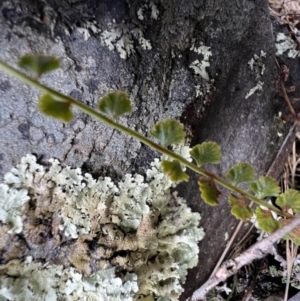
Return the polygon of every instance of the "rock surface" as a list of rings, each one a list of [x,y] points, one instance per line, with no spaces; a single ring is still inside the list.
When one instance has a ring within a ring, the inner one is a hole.
[[[44,2],[12,0],[0,2],[0,58],[13,65],[22,54],[40,52],[62,57],[62,68],[44,77],[42,82],[92,106],[110,90],[126,90],[133,101],[134,111],[127,117],[122,117],[121,122],[147,135],[149,128],[157,121],[166,118],[180,118],[187,128],[193,145],[209,139],[215,141],[222,146],[223,162],[213,170],[221,175],[231,166],[242,160],[254,165],[258,174],[265,173],[283,140],[277,134],[279,130],[285,135],[286,128],[278,128],[273,118],[278,114],[279,100],[274,98],[276,73],[274,58],[275,52],[267,1],[221,1],[192,0],[186,1],[100,1],[59,1],[51,0]],[[66,125],[43,116],[35,109],[38,95],[36,91],[1,73],[0,80],[0,173],[1,177],[27,153],[34,153],[44,162],[53,157],[68,165],[79,167],[96,175],[108,175],[118,179],[126,172],[143,172],[157,154],[130,138],[110,129],[80,112],[74,121]],[[185,300],[210,274],[226,244],[224,237],[226,232],[231,233],[237,222],[230,214],[230,209],[224,197],[216,208],[207,207],[200,199],[197,184],[198,176],[191,174],[191,182],[180,187],[180,192],[194,210],[200,212],[206,236],[200,244],[199,264],[189,274],[181,300]]]

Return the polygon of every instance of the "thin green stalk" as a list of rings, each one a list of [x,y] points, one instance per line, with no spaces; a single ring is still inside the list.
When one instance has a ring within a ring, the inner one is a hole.
[[[95,117],[111,127],[131,136],[132,137],[147,145],[151,148],[178,161],[185,166],[199,174],[212,179],[217,183],[232,192],[238,193],[259,205],[266,207],[276,213],[288,217],[292,217],[291,214],[283,212],[272,205],[264,201],[257,198],[253,195],[229,183],[223,179],[188,161],[178,154],[171,151],[147,138],[141,134],[112,120],[89,106],[74,99],[40,83],[36,80],[31,78],[23,73],[5,64],[4,62],[0,61],[0,70],[1,70],[13,76],[23,82],[45,93],[50,94],[58,100],[70,103],[89,115]]]

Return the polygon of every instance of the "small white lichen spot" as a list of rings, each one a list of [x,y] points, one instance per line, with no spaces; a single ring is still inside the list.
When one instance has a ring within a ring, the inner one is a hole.
[[[150,10],[151,15],[151,19],[157,20],[159,15],[159,11],[157,5],[152,1],[148,4],[149,3],[144,3],[143,5],[138,8],[137,12],[137,16],[139,20],[143,21],[145,19],[144,15],[144,11],[146,10],[148,11]]]
[[[156,4],[152,1],[149,4],[149,5],[151,8],[151,18],[157,20],[159,15],[159,11]]]
[[[260,81],[259,81],[256,86],[251,89],[250,90],[245,97],[245,99],[247,99],[257,91],[261,90],[263,89],[263,85],[264,83]]]
[[[123,29],[121,28],[112,29],[111,31],[104,31],[101,35],[101,39],[105,45],[110,49],[108,50],[112,50],[116,49],[122,59],[126,59],[133,53],[134,53],[133,41],[132,40],[128,34],[127,29],[124,27]]]
[[[115,46],[120,55],[121,58],[123,59],[127,59],[130,55],[134,53],[133,41],[126,35],[123,35],[117,42]]]
[[[22,210],[22,206],[30,199],[27,189],[10,189],[9,185],[4,184],[0,184],[0,221],[1,221],[9,226],[9,230],[8,233],[21,233],[23,226],[21,215]]]
[[[77,27],[78,32],[83,35],[84,40],[87,41],[91,36],[89,30],[93,33],[96,34],[100,34],[101,32],[101,31],[97,26],[97,21],[95,20],[91,21],[84,21],[84,23],[80,26],[82,27]]]
[[[115,29],[111,29],[110,31],[106,30],[102,32],[100,36],[103,43],[111,50],[116,49],[119,54],[120,58],[125,59],[131,56],[135,52],[134,45],[134,39],[136,39],[140,45],[144,50],[151,50],[152,46],[149,40],[145,39],[142,29],[138,28],[130,29],[124,24],[120,25],[115,25],[116,27]]]
[[[248,62],[249,67],[252,73],[256,76],[257,80],[259,80],[262,75],[263,75],[265,70],[265,66],[263,63],[263,58],[267,57],[266,56],[266,53],[262,50],[261,49],[260,56],[259,56],[256,54],[253,55],[253,59],[252,57]]]
[[[28,155],[21,159],[21,163],[9,173],[5,175],[5,183],[0,184],[0,218],[5,225],[7,231],[19,233],[24,228],[24,235],[31,235],[34,228],[28,221],[47,216],[49,232],[53,231],[63,239],[67,262],[66,267],[49,264],[45,267],[33,259],[22,262],[15,260],[9,261],[2,270],[5,275],[0,281],[0,296],[12,300],[71,300],[98,300],[115,301],[157,300],[178,301],[189,269],[197,265],[199,252],[198,243],[204,236],[204,230],[199,228],[200,214],[192,212],[183,199],[174,190],[175,184],[162,172],[161,161],[156,158],[147,172],[146,180],[142,175],[124,175],[124,179],[117,184],[107,177],[94,178],[89,174],[83,174],[80,168],[73,169],[68,166],[62,166],[58,160],[51,159],[49,169],[37,164],[35,156]],[[173,149],[190,161],[189,147],[178,146]],[[94,241],[93,249],[89,249],[86,241]],[[123,275],[122,279],[116,276],[115,267]],[[30,199],[35,206],[27,206]],[[46,241],[43,250],[47,253]],[[88,268],[82,268],[85,261]],[[92,273],[90,266],[95,267]],[[127,256],[119,256],[123,252]],[[30,219],[23,218],[30,215]]]
[[[94,34],[98,34],[102,32],[101,31],[99,27],[98,29],[97,22],[95,19],[93,22],[87,21],[86,24],[87,28],[91,29],[91,30]]]
[[[77,28],[78,32],[83,35],[84,41],[86,41],[90,38],[90,34],[88,30],[89,29],[78,27]]]
[[[203,60],[200,62],[199,60],[195,60],[189,67],[194,70],[195,74],[199,75],[204,79],[208,81],[209,80],[209,76],[207,70],[206,72],[206,68],[210,66],[210,63],[207,61]]]
[[[254,64],[255,62],[254,58],[251,58],[251,59],[248,63],[249,66],[251,71],[253,71]]]
[[[115,47],[114,43],[121,37],[122,33],[120,30],[112,30],[110,31],[106,30],[102,32],[100,38],[101,36],[101,41],[111,50],[115,49]]]
[[[212,52],[210,50],[211,47],[209,47],[202,44],[204,43],[200,43],[200,46],[198,47],[195,46],[196,42],[196,41],[194,38],[192,41],[192,46],[190,47],[190,51],[191,50],[199,54],[202,54],[204,58],[204,60],[208,61],[210,56],[212,55]]]
[[[201,45],[201,46],[197,48],[197,47],[192,46],[191,49],[192,50],[198,53],[198,54],[202,54],[205,61],[208,61],[210,57],[212,54],[212,52],[210,50],[211,47],[208,47],[204,45]]]
[[[137,12],[137,16],[139,20],[143,21],[144,19],[143,13],[143,9],[144,8],[140,7]]]
[[[260,55],[254,54],[252,58],[248,61],[249,68],[254,75],[255,75],[256,81],[257,84],[246,94],[245,99],[247,99],[257,91],[262,90],[263,88],[263,81],[261,80],[263,75],[264,75],[265,69],[265,64],[263,64],[263,58],[267,57],[266,56],[266,53],[262,50],[261,49]]]
[[[152,45],[151,45],[150,41],[144,38],[140,38],[139,41],[140,44],[142,48],[146,50],[150,50],[152,49]]]
[[[263,63],[261,70],[261,75],[263,75],[265,71],[265,65]]]
[[[288,52],[288,54],[287,54],[289,58],[295,58],[300,56],[300,51],[298,50],[297,49],[297,45],[289,35],[285,35],[284,33],[278,33],[276,40],[275,47],[276,45],[276,56],[280,56],[281,55],[285,52]]]
[[[197,85],[195,86],[196,92],[196,97],[204,95],[203,91],[202,90],[202,86],[201,85]]]
[[[207,81],[209,81],[209,76],[207,70],[206,72],[206,68],[210,66],[209,59],[212,54],[211,50],[210,52],[210,47],[206,46],[202,44],[198,47],[195,46],[195,40],[193,40],[192,43],[192,45],[190,49],[191,50],[203,56],[203,58],[200,62],[198,59],[191,63],[191,64],[189,67],[194,70],[195,74],[199,75],[204,79]]]
[[[260,57],[266,57],[266,52],[265,52],[262,50],[261,49]]]
[[[132,33],[134,37],[138,39],[143,38],[143,33],[141,29],[139,28],[135,28],[131,30],[131,34]]]
[[[144,38],[144,35],[141,29],[139,28],[134,28],[131,32],[135,38],[139,41],[140,46],[145,50],[150,50],[152,49],[152,45],[151,45],[150,41]]]
[[[228,295],[232,292],[232,288],[231,290],[228,286],[227,288],[227,283],[223,284],[223,286],[216,286],[216,290],[219,292],[224,292]]]

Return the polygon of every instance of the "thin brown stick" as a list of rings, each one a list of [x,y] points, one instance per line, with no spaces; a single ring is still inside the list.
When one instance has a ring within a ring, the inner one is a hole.
[[[297,167],[299,163],[299,159],[297,159],[296,146],[296,141],[293,141],[292,153],[289,157],[287,166],[285,172],[285,177],[284,182],[285,186],[284,188],[285,190],[292,189],[296,189],[295,179]],[[293,267],[295,259],[297,255],[298,246],[297,246],[292,242],[294,241],[287,240],[286,243],[286,254],[287,274],[287,278],[286,282],[284,298],[283,301],[287,301],[288,300],[288,296],[290,284],[290,280]],[[288,181],[290,177],[291,181]]]
[[[245,247],[247,243],[251,238],[251,233],[254,227],[254,224],[249,222],[251,224],[248,230],[244,236],[240,239],[236,245],[231,251],[231,253],[229,253],[228,257],[234,257],[240,253],[241,253],[241,251],[246,249],[246,247]]]
[[[240,221],[235,230],[229,241],[226,246],[222,254],[219,259],[219,260],[215,266],[215,267],[212,273],[211,274],[210,278],[214,276],[216,272],[219,268],[228,252],[232,245],[243,224],[244,224],[244,221]]]
[[[286,249],[287,267],[287,277],[285,289],[284,300],[285,301],[289,300],[288,299],[289,286],[290,282],[291,272],[293,264],[291,253],[290,247],[289,244],[289,240],[287,240],[286,245]],[[291,248],[293,243],[294,242],[291,242]]]
[[[266,175],[272,176],[274,177],[275,170],[279,169],[278,168],[278,161],[280,161],[280,156],[281,158],[282,154],[286,153],[286,157],[288,156],[289,150],[287,154],[286,151],[287,145],[292,145],[291,142],[291,141],[295,141],[294,140],[295,131],[297,127],[297,121],[295,121],[293,125],[291,127],[283,142],[275,157],[271,165],[268,169],[268,171]],[[279,174],[276,175],[275,178],[279,176]],[[287,148],[290,149],[290,146]]]
[[[299,247],[295,245],[293,241],[287,240],[286,247],[286,253],[287,271],[287,277],[285,291],[284,300],[282,301],[287,301],[288,299],[288,294],[290,285],[290,281],[292,272],[296,257],[297,257],[298,248]],[[290,246],[289,244],[290,241]]]
[[[283,79],[280,80],[282,90],[283,92],[284,97],[293,116],[294,116],[295,120],[299,121],[297,114],[294,109],[291,103],[287,94],[286,89],[284,85]]]
[[[211,278],[198,289],[195,291],[189,301],[198,301],[202,300],[209,291],[221,282],[227,281],[227,278],[235,274],[242,267],[251,263],[255,259],[263,258],[267,254],[272,252],[272,247],[277,241],[290,232],[296,227],[300,225],[300,215],[296,215],[289,223],[262,240],[258,242],[252,246],[247,250],[235,258],[224,262],[213,277]]]
[[[283,77],[281,75],[280,82],[280,83],[284,98],[287,103],[291,113],[294,117],[297,122],[299,123],[299,119],[297,114],[294,109],[291,103],[287,94],[286,89],[284,83]],[[276,58],[275,57],[275,62],[279,70],[281,70],[281,68]]]

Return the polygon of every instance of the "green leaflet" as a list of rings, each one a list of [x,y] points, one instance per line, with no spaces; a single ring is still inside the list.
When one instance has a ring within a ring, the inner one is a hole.
[[[200,177],[199,181],[198,182],[201,194],[201,198],[205,201],[204,202],[212,206],[214,206],[218,204],[218,198],[220,197],[221,193],[217,188],[215,182],[211,179],[203,177]]]
[[[111,119],[116,119],[126,113],[128,113],[132,111],[132,107],[131,102],[126,93],[121,91],[115,91],[117,92],[112,92],[108,94],[99,101],[98,105],[98,109],[102,112],[108,115]]]
[[[67,102],[58,101],[54,99],[51,95],[47,94],[45,94],[40,97],[38,104],[38,106],[41,112],[48,116],[50,116],[60,120],[64,122],[68,122],[72,120],[74,116],[74,115],[70,108],[71,104]]]
[[[94,109],[89,108],[66,96],[61,95],[61,97],[67,100],[61,101],[58,93],[35,80],[0,61],[0,69],[43,91],[48,91],[49,93],[42,96],[39,101],[39,107],[42,112],[48,115],[66,122],[70,121],[74,116],[71,110],[72,105],[89,114],[98,118],[116,129],[128,134],[149,146],[161,152],[166,156],[173,158],[173,161],[164,160],[162,164],[163,171],[169,175],[172,181],[188,181],[189,177],[181,168],[185,163],[190,168],[201,174],[205,175],[210,178],[199,179],[199,184],[202,198],[208,203],[216,206],[220,194],[215,183],[229,189],[233,194],[242,195],[247,195],[248,198],[260,206],[262,203],[261,199],[268,196],[277,196],[276,203],[284,209],[281,211],[276,207],[270,204],[268,207],[278,214],[290,218],[291,213],[300,213],[300,193],[295,190],[290,190],[280,195],[280,190],[275,180],[270,177],[261,177],[254,181],[254,169],[249,163],[239,163],[233,166],[226,174],[228,181],[227,183],[220,177],[209,172],[201,168],[197,168],[195,164],[187,164],[183,157],[181,158],[176,154],[172,154],[168,151],[146,137],[144,137],[138,133],[115,122],[109,122],[103,114],[98,114]],[[165,146],[182,142],[185,137],[184,127],[179,121],[169,119],[164,121],[158,122],[149,132]],[[125,92],[113,92],[104,97],[99,103],[99,107],[100,111],[110,116],[110,118],[117,118],[126,113],[131,111],[131,104]],[[34,72],[38,77],[59,67],[59,60],[49,56],[39,55],[28,55],[20,59],[19,66],[27,71]],[[194,147],[190,152],[197,165],[201,166],[207,163],[219,163],[221,158],[220,148],[215,142],[205,142]],[[281,225],[271,216],[271,211],[258,208],[256,211],[260,225],[263,230],[271,232]],[[232,209],[232,213],[238,217],[243,219],[247,219],[252,215],[252,211],[245,205],[243,198],[236,197],[232,195],[229,199]],[[234,187],[241,183],[249,183],[250,194],[245,190]],[[234,185],[229,185],[229,181]]]
[[[161,164],[163,172],[169,176],[171,180],[171,181],[176,182],[187,181],[189,180],[189,176],[182,170],[180,162],[178,160],[170,161],[166,160],[162,160]]]
[[[287,212],[290,209],[292,209],[294,213],[299,213],[300,211],[300,195],[299,191],[292,189],[290,189],[285,192],[279,195],[279,196],[276,200],[276,204],[281,207],[283,211]]]
[[[248,206],[246,205],[245,200],[243,197],[237,197],[231,194],[229,197],[229,202],[231,206],[231,213],[239,219],[244,220],[248,220],[252,217],[253,213],[252,209]]]
[[[242,162],[236,164],[226,173],[226,177],[231,181],[233,185],[238,185],[238,184],[246,182],[247,183],[253,181],[254,177],[254,171],[253,167],[250,164]]]
[[[279,195],[281,190],[276,181],[274,178],[267,176],[260,176],[259,179],[254,182],[250,185],[249,189],[255,193],[257,198],[262,199],[268,196],[277,196]]]
[[[193,147],[190,152],[191,157],[196,161],[198,166],[201,166],[207,163],[211,163],[215,164],[220,163],[220,161],[222,156],[220,151],[220,147],[217,143],[213,142],[204,142]]]
[[[285,238],[289,239],[293,240],[293,241],[296,245],[300,246],[300,232],[298,228],[298,230],[294,235],[295,230],[294,230]]]
[[[59,59],[55,58],[55,57],[38,54],[38,55],[29,54],[22,57],[20,59],[18,63],[19,67],[34,74],[36,77],[40,77],[43,74],[57,69],[60,67],[60,63]]]
[[[184,141],[184,140],[186,133],[185,133],[183,125],[179,122],[177,120],[167,119],[168,120],[161,121],[155,124],[153,128],[150,130],[150,134],[159,140],[163,146],[166,146],[172,144],[178,144]]]
[[[280,223],[276,220],[274,218],[270,210],[264,210],[259,207],[257,207],[256,212],[256,216],[259,227],[261,229],[265,232],[270,233],[274,232],[275,231],[280,228]]]
[[[299,226],[295,228],[291,231],[291,232],[284,236],[284,239],[291,239],[296,245],[300,245],[300,228]],[[288,219],[282,219],[279,221],[281,225],[285,225],[285,224],[289,223],[290,220]]]

